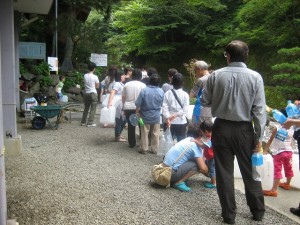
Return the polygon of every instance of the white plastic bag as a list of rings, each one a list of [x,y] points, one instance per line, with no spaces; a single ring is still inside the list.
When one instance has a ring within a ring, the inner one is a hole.
[[[119,105],[120,103],[121,105],[121,96],[119,95],[114,95],[112,103],[112,104],[116,109]],[[109,100],[110,94],[106,94],[102,102],[102,107],[106,107],[108,106],[108,102]]]
[[[58,101],[63,103],[67,103],[68,101],[68,96],[67,95],[63,95],[61,98],[60,97]]]
[[[37,106],[38,104],[35,98],[33,97],[31,98],[26,98],[21,106],[21,110],[24,111],[30,111],[30,107],[33,106]]]
[[[167,128],[163,135],[160,136],[159,147],[158,152],[157,150],[157,155],[162,155],[164,156],[168,151],[174,144],[174,143],[171,133],[170,128]]]
[[[100,118],[99,120],[100,124],[104,124],[111,125],[115,124],[115,122],[116,108],[113,106],[108,108],[106,107],[102,108],[100,112]]]

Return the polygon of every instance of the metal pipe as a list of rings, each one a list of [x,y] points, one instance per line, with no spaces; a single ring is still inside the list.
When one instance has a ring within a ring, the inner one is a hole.
[[[56,50],[55,49],[56,54],[55,54],[57,58],[58,56],[58,29],[57,31],[58,27],[57,29],[58,23],[57,21],[58,17],[58,0],[55,0],[55,19],[56,23],[55,21],[56,25],[55,36],[55,40],[56,44],[55,42]]]

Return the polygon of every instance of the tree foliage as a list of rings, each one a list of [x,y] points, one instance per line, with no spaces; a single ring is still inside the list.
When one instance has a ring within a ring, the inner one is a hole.
[[[71,61],[86,62],[91,52],[109,53],[109,62],[117,65],[130,64],[137,66],[151,65],[156,67],[161,71],[165,71],[171,67],[175,67],[184,73],[185,69],[184,62],[188,62],[192,59],[201,59],[212,65],[212,69],[220,68],[226,64],[222,53],[226,44],[235,39],[239,39],[248,43],[250,50],[248,66],[262,74],[266,85],[275,86],[282,86],[276,88],[276,93],[281,90],[287,97],[293,92],[299,96],[299,60],[300,34],[300,0],[213,0],[209,1],[205,0],[112,0],[108,1],[104,0],[60,0],[59,25],[60,47]],[[34,40],[39,40],[37,33],[49,24],[53,33],[54,18],[41,26],[42,20],[35,24],[35,32],[26,32]],[[72,49],[67,52],[67,48],[62,47],[67,43],[69,39]],[[81,13],[86,12],[92,10],[87,20]],[[23,36],[27,41],[29,36]]]
[[[300,99],[300,47],[294,47],[296,48],[284,49],[280,49],[278,52],[279,55],[283,57],[282,62],[273,66],[272,67],[272,68],[276,73],[273,77],[274,80],[276,80],[276,83],[281,85],[277,85],[277,88],[283,92],[287,98],[292,99]]]
[[[123,2],[122,6],[114,14],[113,23],[117,32],[108,40],[108,46],[115,47],[118,42],[121,55],[133,54],[137,56],[142,55],[155,58],[164,59],[171,59],[188,49],[193,48],[196,44],[206,46],[213,43],[212,38],[216,39],[217,35],[214,32],[215,28],[211,23],[214,14],[226,8],[217,0],[212,1],[208,4],[205,0],[198,1],[186,0],[171,1],[153,0],[133,0],[135,1]]]

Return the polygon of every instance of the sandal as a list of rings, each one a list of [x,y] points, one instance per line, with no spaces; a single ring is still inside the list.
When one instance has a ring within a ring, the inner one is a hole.
[[[290,190],[291,188],[290,184],[280,182],[279,184],[279,188],[280,187],[286,190]]]
[[[181,182],[179,183],[174,185],[175,188],[181,191],[186,192],[190,192],[191,190],[191,188],[187,186],[186,186],[185,182]]]
[[[269,190],[270,191],[266,190],[263,190],[263,194],[266,196],[277,197],[278,194],[277,191],[273,191]]]
[[[116,137],[115,140],[117,142],[125,142],[128,141],[124,138],[120,137]]]

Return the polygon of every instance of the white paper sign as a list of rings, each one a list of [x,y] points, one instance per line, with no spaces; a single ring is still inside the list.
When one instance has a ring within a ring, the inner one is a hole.
[[[50,66],[50,71],[58,71],[58,58],[56,57],[48,57],[48,63]]]
[[[91,62],[94,62],[97,66],[101,66],[106,67],[107,65],[107,54],[101,54],[91,53]]]

